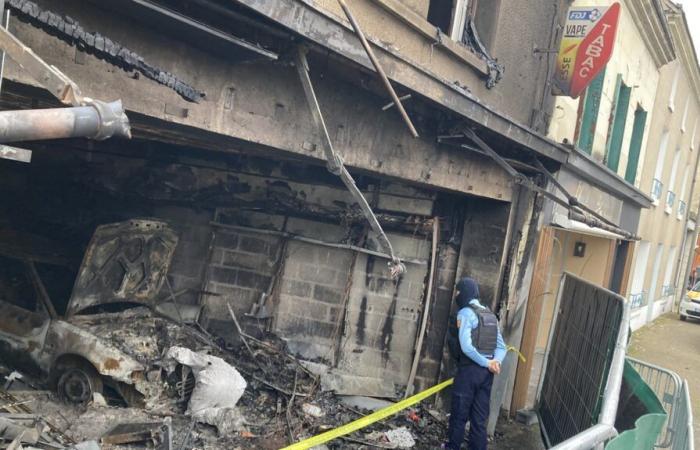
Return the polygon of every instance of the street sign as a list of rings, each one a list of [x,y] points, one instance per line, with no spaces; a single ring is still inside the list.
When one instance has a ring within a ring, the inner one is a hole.
[[[577,98],[604,67],[610,59],[614,46],[620,11],[620,4],[616,2],[608,7],[573,7],[569,9],[557,59],[557,68],[554,81],[554,94]]]

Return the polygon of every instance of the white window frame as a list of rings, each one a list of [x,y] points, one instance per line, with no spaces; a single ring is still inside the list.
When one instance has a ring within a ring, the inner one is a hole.
[[[684,213],[681,207],[681,203],[684,203],[687,209],[687,203],[685,198],[687,191],[687,185],[690,169],[690,165],[686,164],[682,181],[680,198],[679,196],[678,200],[677,219],[682,221]]]
[[[670,175],[668,182],[668,190],[666,198],[665,212],[670,215],[673,209],[673,206],[677,197],[675,190],[676,177],[680,158],[681,151],[680,147],[677,147],[675,152]]]
[[[666,261],[666,268],[664,276],[664,280],[662,288],[661,298],[671,295],[668,292],[673,285],[672,280],[673,270],[675,266],[676,252],[676,246],[670,246],[668,255]]]
[[[671,92],[670,94],[668,108],[672,113],[675,109],[675,98],[677,90],[678,83],[680,75],[681,69],[680,65],[677,65],[674,77],[672,84]]]
[[[469,7],[470,9],[471,0],[456,0],[453,7],[452,16],[450,27],[450,32],[449,34],[451,39],[456,42],[462,42],[463,34],[467,19],[467,17],[470,13]]]
[[[686,132],[686,125],[689,108],[690,100],[690,95],[686,100],[682,121],[681,128],[681,132],[684,133]]]
[[[698,124],[698,118],[696,117],[694,124],[693,131],[691,136],[690,147],[691,151],[695,149],[695,141]]]
[[[654,192],[654,183],[652,180],[652,185],[650,190],[653,201],[652,202],[653,205],[657,205],[663,193],[663,184],[662,180],[663,172],[668,145],[670,137],[670,134],[668,130],[664,130],[662,134],[655,168],[654,178],[662,187],[656,196]]]
[[[661,263],[664,247],[662,243],[657,243],[652,270],[652,276],[651,283],[649,291],[649,306],[651,309],[654,302],[657,300],[656,293],[658,287],[658,283],[660,276],[661,267]]]

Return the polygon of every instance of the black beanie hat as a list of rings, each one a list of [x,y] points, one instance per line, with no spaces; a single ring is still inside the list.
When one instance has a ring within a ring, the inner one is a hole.
[[[474,279],[466,277],[460,280],[457,284],[457,289],[459,293],[456,299],[457,303],[460,308],[466,307],[472,299],[479,299],[479,292],[478,285]]]

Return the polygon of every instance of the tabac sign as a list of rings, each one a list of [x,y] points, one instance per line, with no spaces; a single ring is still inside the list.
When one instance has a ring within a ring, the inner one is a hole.
[[[555,94],[577,98],[588,85],[605,66],[611,57],[614,45],[620,11],[620,6],[617,2],[608,7],[573,7],[569,9],[562,39],[557,59],[557,70],[555,76]]]

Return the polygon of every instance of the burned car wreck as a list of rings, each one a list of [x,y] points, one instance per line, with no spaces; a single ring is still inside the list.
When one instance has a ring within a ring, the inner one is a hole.
[[[42,375],[63,398],[73,403],[85,403],[92,400],[93,395],[107,389],[128,404],[141,404],[148,397],[154,395],[154,385],[148,381],[149,362],[158,359],[154,352],[142,351],[149,346],[148,335],[137,336],[138,345],[122,341],[123,345],[115,345],[120,339],[103,324],[110,323],[123,330],[124,323],[115,322],[108,312],[142,305],[153,306],[163,284],[178,237],[165,223],[151,220],[131,220],[126,222],[100,226],[95,232],[86,252],[64,315],[58,314],[33,261],[1,255],[0,274],[0,351],[6,361],[28,372]],[[152,316],[142,308],[133,316],[135,320]],[[148,331],[147,327],[134,327],[134,330]]]
[[[285,444],[289,430],[297,436],[306,436],[348,421],[391,403],[362,397],[342,396],[324,388],[324,365],[295,358],[284,340],[268,332],[255,338],[239,329],[239,344],[216,337],[197,325],[198,308],[178,303],[179,292],[173,292],[166,277],[179,238],[166,222],[142,219],[98,226],[88,246],[68,300],[50,298],[38,267],[45,258],[20,257],[15,251],[0,255],[0,373],[7,381],[0,393],[5,404],[0,414],[13,419],[13,427],[25,431],[25,438],[0,432],[0,438],[11,440],[15,438],[39,448],[176,448],[279,448]],[[410,436],[409,426],[424,446],[438,445],[446,421],[439,412],[419,406],[391,419],[389,429],[381,423],[342,439],[353,448],[368,442],[394,449],[391,438]],[[8,390],[17,378],[33,389],[18,387]],[[75,447],[76,439],[83,439],[93,447]],[[39,422],[52,433],[36,434]],[[53,424],[61,422],[70,423],[63,431]],[[18,421],[34,418],[31,425]],[[236,323],[235,313],[231,310],[231,319]],[[35,404],[34,410],[24,404]]]

